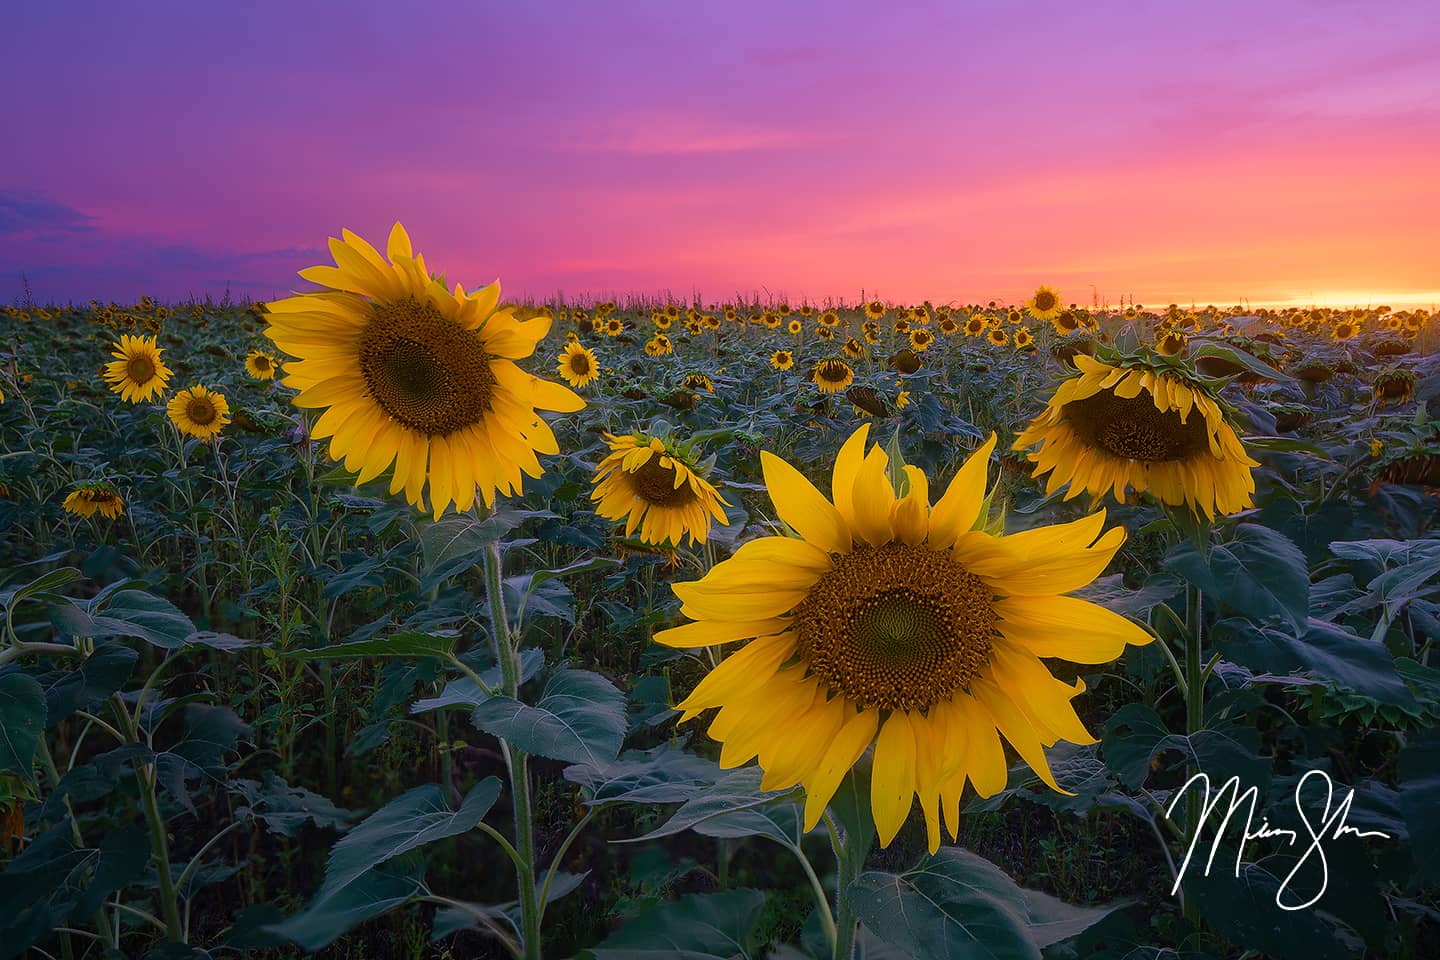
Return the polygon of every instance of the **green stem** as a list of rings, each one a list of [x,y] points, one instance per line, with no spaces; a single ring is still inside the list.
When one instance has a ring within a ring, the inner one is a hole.
[[[172,879],[165,823],[159,811],[157,796],[157,779],[153,764],[145,764],[137,761],[135,767],[136,778],[140,789],[142,807],[150,833],[153,858],[155,862],[167,938],[184,944],[185,938],[175,886]],[[138,721],[130,716],[124,704],[116,693],[114,703],[118,717],[126,728],[132,741],[139,741]]]
[[[847,852],[846,848],[850,838],[842,836],[828,810],[824,817],[837,863],[837,895],[834,919],[836,933],[832,955],[833,960],[854,960],[857,921],[847,887],[858,877],[858,870],[863,865],[864,857],[854,855],[853,851]]]
[[[517,880],[521,917],[522,946],[525,960],[541,960],[540,914],[537,902],[532,810],[526,753],[502,739],[500,744],[509,769],[515,823]],[[511,637],[504,603],[501,561],[498,542],[491,542],[483,557],[485,584],[497,661],[501,669],[503,694],[517,700],[521,677],[521,662],[515,639]]]
[[[1187,587],[1187,623],[1185,675],[1186,681],[1187,735],[1192,738],[1203,728],[1204,690],[1205,677],[1202,656],[1202,595],[1198,588],[1192,585]],[[1201,796],[1196,790],[1188,790],[1186,800],[1186,849],[1193,848],[1200,825]],[[1198,927],[1199,921],[1198,907],[1192,897],[1184,898],[1184,914],[1191,924]],[[1193,776],[1200,771],[1192,759],[1187,776]]]

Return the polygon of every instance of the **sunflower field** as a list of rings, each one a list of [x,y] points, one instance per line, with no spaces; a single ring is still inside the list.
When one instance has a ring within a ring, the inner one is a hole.
[[[1440,318],[1420,309],[1079,308],[1045,285],[1023,303],[519,302],[438,272],[399,225],[377,246],[346,230],[293,296],[262,303],[14,304],[0,313],[0,957],[647,958],[651,959],[1440,957],[1440,534]]]

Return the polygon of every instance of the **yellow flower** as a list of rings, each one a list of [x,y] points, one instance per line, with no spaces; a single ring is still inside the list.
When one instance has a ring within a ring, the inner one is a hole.
[[[777,350],[771,355],[770,362],[772,367],[780,371],[791,369],[794,363],[793,355],[790,351],[784,350]]]
[[[230,422],[228,402],[223,395],[196,384],[189,389],[177,392],[167,403],[168,416],[182,434],[193,437],[207,443],[214,437]]]
[[[408,502],[423,509],[426,486],[436,520],[452,502],[458,511],[470,510],[478,494],[491,507],[498,493],[518,493],[525,477],[543,474],[536,455],[559,452],[553,432],[535,410],[576,411],[585,401],[565,387],[528,374],[512,362],[530,356],[552,323],[547,317],[518,322],[509,310],[496,310],[500,295],[498,282],[467,295],[458,283],[452,292],[431,277],[422,256],[415,254],[404,228],[396,223],[388,239],[388,263],[367,241],[347,230],[329,245],[338,266],[318,266],[301,271],[301,276],[328,289],[269,303],[267,337],[299,361],[286,364],[286,384],[301,391],[293,400],[298,407],[324,410],[312,427],[312,436],[330,439],[330,456],[358,474],[357,484],[371,481],[395,465],[389,492],[404,490]]]
[[[881,301],[877,300],[871,300],[865,306],[865,310],[866,316],[873,320],[879,320],[885,316],[887,309]]]
[[[988,339],[991,344],[997,346],[1004,346],[1008,341],[1008,335],[1004,329],[997,327],[989,329]]]
[[[816,365],[812,372],[811,379],[823,393],[837,393],[850,385],[854,377],[852,369],[842,361],[833,359],[822,361]]]
[[[923,328],[911,330],[909,338],[913,349],[918,352],[922,352],[928,349],[934,341],[934,335],[930,330]]]
[[[1369,456],[1372,458],[1378,458],[1382,452],[1384,447],[1383,442],[1378,439],[1371,439],[1369,443]]]
[[[1040,285],[1025,305],[1025,310],[1032,317],[1039,320],[1049,320],[1058,315],[1063,307],[1058,291],[1045,285]]]
[[[1033,337],[1028,329],[1022,327],[1016,330],[1013,337],[1013,345],[1015,349],[1022,350],[1031,346],[1033,342]]]
[[[648,356],[657,357],[668,355],[673,353],[673,347],[669,338],[663,334],[658,334],[645,343],[645,352]]]
[[[558,371],[563,379],[573,387],[577,389],[583,388],[598,379],[599,373],[598,360],[593,351],[583,346],[577,341],[568,342],[557,358],[559,362]]]
[[[67,495],[62,505],[66,512],[88,518],[98,512],[107,519],[117,519],[124,511],[124,500],[108,483],[83,483]]]
[[[840,320],[838,312],[834,310],[825,310],[818,316],[818,321],[822,326],[832,328],[838,326]]]
[[[276,359],[268,353],[258,350],[253,350],[247,356],[245,362],[245,368],[248,375],[254,379],[261,380],[272,380],[275,375],[277,366]]]
[[[803,328],[803,324],[801,320],[796,318],[789,321],[787,325],[787,330],[791,335],[796,335],[802,332]]]
[[[1158,338],[1155,346],[1156,352],[1164,356],[1174,356],[1184,350],[1188,341],[1185,335],[1176,331],[1171,331]]]
[[[1051,323],[1056,332],[1062,335],[1069,335],[1075,333],[1080,327],[1080,321],[1072,311],[1065,309],[1057,312],[1051,319]]]
[[[1072,360],[1079,372],[1061,384],[1045,409],[1014,441],[1016,451],[1040,442],[1040,449],[1027,455],[1035,465],[1034,477],[1050,474],[1045,490],[1049,495],[1068,483],[1067,501],[1085,490],[1097,498],[1110,494],[1123,503],[1128,488],[1150,492],[1169,505],[1185,505],[1211,519],[1216,514],[1232,514],[1251,505],[1255,486],[1250,470],[1259,464],[1250,458],[1216,402],[1199,384],[1190,383],[1168,372],[1119,368],[1079,353]]]
[[[852,359],[857,359],[863,357],[865,352],[864,348],[860,341],[853,337],[849,337],[843,346],[842,351],[846,356]]]
[[[592,494],[598,515],[607,519],[626,521],[626,538],[638,533],[643,542],[656,544],[670,543],[679,546],[686,535],[695,543],[705,543],[712,517],[722,525],[729,523],[722,507],[729,505],[687,459],[683,449],[667,444],[659,438],[638,434],[619,436],[606,433],[606,438],[612,452],[599,464]]]
[[[119,341],[112,344],[114,348],[112,355],[119,359],[106,363],[101,374],[112,391],[121,395],[124,400],[134,403],[149,401],[165,390],[171,372],[161,360],[162,349],[157,346],[156,337],[122,335]]]
[[[966,335],[971,337],[978,336],[986,331],[989,325],[984,315],[976,313],[970,316],[967,320],[964,326],[964,331]]]
[[[1104,531],[1104,512],[1070,523],[1000,537],[983,530],[987,467],[994,435],[969,459],[933,507],[924,471],[905,465],[906,492],[898,497],[887,474],[888,456],[879,445],[865,451],[868,424],[851,435],[835,461],[829,500],[792,466],[768,452],[761,452],[762,471],[777,515],[797,536],[770,536],[748,542],[700,580],[672,586],[690,623],[655,634],[657,643],[689,649],[751,640],[716,666],[679,705],[681,723],[718,706],[707,732],[723,744],[719,765],[730,769],[758,757],[764,791],[804,785],[804,828],[814,828],[846,773],[874,744],[870,803],[881,846],[889,846],[919,797],[931,852],[939,849],[941,814],[952,837],[958,836],[960,800],[967,778],[982,797],[1004,789],[1008,771],[1001,735],[1048,785],[1059,790],[1042,749],[1063,739],[1080,744],[1096,743],[1076,715],[1070,701],[1086,688],[1052,677],[1042,657],[1101,664],[1152,638],[1137,625],[1088,601],[1066,596],[1101,574],[1125,538],[1123,527]]]

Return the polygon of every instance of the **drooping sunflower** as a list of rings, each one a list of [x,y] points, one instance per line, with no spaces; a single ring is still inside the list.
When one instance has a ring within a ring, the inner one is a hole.
[[[171,372],[160,359],[163,348],[158,347],[155,337],[122,335],[119,341],[112,344],[112,355],[118,359],[106,363],[102,370],[102,377],[109,385],[110,390],[121,395],[122,399],[134,403],[146,402],[156,397],[165,389]]]
[[[1182,352],[1187,344],[1187,337],[1182,333],[1172,330],[1157,337],[1155,347],[1156,351],[1163,356],[1174,356]]]
[[[898,497],[887,475],[888,455],[877,445],[866,452],[867,424],[850,436],[834,462],[830,500],[785,460],[762,451],[762,472],[777,514],[798,536],[770,536],[748,542],[700,580],[672,586],[690,623],[655,634],[657,642],[682,649],[751,640],[720,663],[679,705],[682,723],[711,708],[720,707],[707,732],[723,744],[719,764],[730,769],[758,756],[765,791],[804,784],[806,829],[816,825],[847,771],[874,745],[870,800],[880,844],[889,845],[919,797],[931,852],[939,848],[941,816],[952,837],[958,836],[960,800],[967,779],[981,796],[994,795],[1008,782],[1002,735],[1046,783],[1059,790],[1042,749],[1062,740],[1094,744],[1070,703],[1085,687],[1053,678],[1041,657],[1101,664],[1152,638],[1142,628],[1090,602],[1066,596],[1101,574],[1125,538],[1123,527],[1104,531],[1104,512],[1070,523],[1003,536],[983,530],[987,466],[995,437],[974,452],[933,507],[923,470],[904,466],[908,491]]]
[[[673,344],[666,334],[657,334],[646,342],[644,349],[647,356],[658,357],[673,354]]]
[[[97,513],[108,519],[117,519],[124,511],[124,500],[110,484],[96,481],[83,483],[67,495],[62,505],[66,512],[84,517],[89,517]]]
[[[842,348],[842,352],[848,357],[852,359],[858,359],[864,356],[865,352],[864,347],[855,337],[848,337]]]
[[[598,359],[592,350],[575,341],[570,341],[558,356],[558,371],[564,380],[573,388],[582,389],[599,378]]]
[[[815,335],[817,339],[827,341],[835,339],[836,335],[834,328],[824,327],[817,327],[815,331]]]
[[[782,371],[791,369],[794,363],[793,355],[790,351],[784,350],[777,350],[772,353],[770,360],[771,366],[776,369]]]
[[[834,359],[826,359],[815,365],[811,375],[811,379],[823,393],[838,393],[850,385],[854,378],[853,370],[842,361]]]
[[[1025,310],[1032,317],[1039,320],[1049,320],[1058,314],[1063,307],[1059,293],[1054,289],[1044,285],[1040,285],[1025,304]]]
[[[1110,494],[1123,503],[1128,488],[1150,492],[1168,505],[1185,505],[1213,520],[1214,514],[1232,514],[1251,505],[1255,484],[1250,470],[1259,464],[1250,458],[1215,398],[1199,380],[1181,376],[1175,366],[1162,371],[1146,366],[1121,367],[1081,354],[1072,357],[1078,373],[1063,382],[1040,415],[1017,437],[1013,449],[1020,450],[1040,442],[1040,450],[1027,454],[1037,478],[1049,472],[1047,495],[1068,483],[1067,501],[1085,490],[1098,498]]]
[[[274,380],[277,368],[276,358],[263,351],[255,350],[248,353],[245,362],[245,368],[248,375],[252,378],[258,380]]]
[[[436,519],[452,502],[459,511],[469,510],[478,494],[492,507],[497,494],[519,492],[524,476],[539,477],[543,471],[535,455],[559,452],[553,432],[535,410],[576,411],[585,402],[566,387],[529,375],[512,361],[530,356],[552,323],[547,317],[518,322],[509,310],[498,310],[499,282],[467,295],[458,283],[452,291],[430,276],[422,256],[415,254],[404,228],[397,222],[389,235],[388,262],[367,242],[348,230],[329,244],[337,266],[310,267],[300,275],[329,289],[270,303],[268,337],[299,361],[287,363],[285,384],[300,390],[293,403],[304,408],[325,408],[312,427],[313,437],[330,439],[330,456],[358,474],[357,483],[370,482],[394,465],[390,493],[404,492],[410,504],[423,508],[426,489]]]
[[[695,390],[702,390],[710,393],[714,393],[715,389],[712,379],[706,374],[698,372],[692,372],[685,375],[683,383],[684,389]]]
[[[598,465],[592,496],[598,515],[611,520],[626,520],[626,538],[637,534],[644,543],[680,545],[686,535],[695,543],[705,543],[712,518],[722,525],[729,523],[722,507],[729,505],[697,468],[694,452],[688,445],[643,434],[614,435],[604,434],[612,452]]]
[[[168,416],[182,434],[193,437],[207,443],[221,432],[230,422],[228,401],[223,395],[200,385],[195,385],[188,389],[179,391],[167,403]]]

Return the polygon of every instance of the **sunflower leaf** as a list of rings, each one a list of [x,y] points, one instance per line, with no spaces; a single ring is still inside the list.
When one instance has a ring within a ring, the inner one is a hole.
[[[741,889],[711,894],[691,894],[677,901],[656,906],[642,913],[600,944],[579,954],[587,960],[757,960],[762,955],[753,938],[766,898],[761,891]]]
[[[624,695],[601,675],[582,670],[560,669],[550,677],[538,702],[532,706],[505,696],[492,697],[479,705],[472,714],[471,721],[479,729],[508,742],[530,754],[573,763],[612,762],[618,754],[626,733],[627,725]]]

